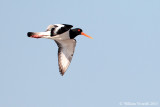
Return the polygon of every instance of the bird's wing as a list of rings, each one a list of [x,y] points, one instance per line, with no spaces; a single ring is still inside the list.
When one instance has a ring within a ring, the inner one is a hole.
[[[76,40],[74,39],[67,39],[69,40],[65,40],[59,41],[55,40],[55,41],[57,44],[59,48],[58,51],[58,58],[59,70],[62,76],[63,76],[70,64],[73,56],[76,44]]]
[[[65,32],[69,30],[73,27],[72,25],[64,24],[56,24],[52,25],[54,26],[51,30],[51,35],[54,36],[59,34],[63,34]]]
[[[69,30],[73,27],[72,25],[64,24],[56,24],[52,25],[52,24],[48,26],[46,30],[47,31],[51,31],[51,36],[55,36],[56,35],[61,34]]]

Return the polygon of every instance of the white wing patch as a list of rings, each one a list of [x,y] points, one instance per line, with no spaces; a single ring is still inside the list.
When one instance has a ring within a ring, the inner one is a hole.
[[[57,26],[54,31],[55,35],[56,34],[58,30],[62,27],[64,27],[64,25],[60,24],[53,24]]]
[[[59,41],[55,40],[55,41],[57,44],[59,48],[58,51],[58,58],[59,70],[62,75],[64,75],[64,74],[69,66],[71,62],[74,52],[76,44],[76,40],[74,39],[69,39],[67,40],[63,40]]]
[[[46,31],[51,31],[52,28],[56,28],[55,29],[54,33],[56,34],[56,33],[61,27],[65,27],[64,26],[63,24],[53,24],[55,25],[51,24],[47,27]]]

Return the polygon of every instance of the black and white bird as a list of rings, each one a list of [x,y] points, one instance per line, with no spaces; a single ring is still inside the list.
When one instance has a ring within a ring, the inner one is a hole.
[[[73,56],[76,44],[76,40],[74,38],[79,35],[83,35],[92,39],[93,39],[93,38],[86,34],[81,31],[83,30],[79,28],[71,29],[73,27],[72,25],[64,24],[55,24],[53,25],[49,25],[47,28],[45,32],[29,32],[27,33],[28,37],[37,38],[45,38],[54,40],[58,46],[59,47],[58,52],[58,60],[59,70],[62,76],[63,76],[70,64]]]

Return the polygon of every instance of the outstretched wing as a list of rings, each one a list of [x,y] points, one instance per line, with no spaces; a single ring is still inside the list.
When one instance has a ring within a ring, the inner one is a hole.
[[[47,29],[51,31],[51,36],[55,36],[61,34],[62,34],[67,31],[70,30],[73,26],[72,25],[64,24],[55,24],[53,25],[49,25]]]
[[[58,51],[58,57],[59,71],[61,74],[63,76],[70,64],[73,56],[76,44],[76,40],[74,39],[67,39],[69,40],[56,41],[58,40],[55,41],[57,44],[59,48]]]
[[[61,34],[69,30],[73,27],[72,25],[64,24],[55,24],[58,26],[55,30],[56,35],[57,34]]]

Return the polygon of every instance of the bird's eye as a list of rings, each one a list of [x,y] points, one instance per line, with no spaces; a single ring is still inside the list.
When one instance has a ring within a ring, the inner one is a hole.
[[[80,29],[77,30],[80,32]]]

